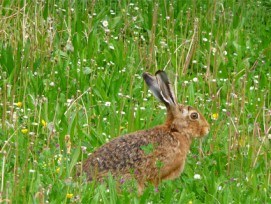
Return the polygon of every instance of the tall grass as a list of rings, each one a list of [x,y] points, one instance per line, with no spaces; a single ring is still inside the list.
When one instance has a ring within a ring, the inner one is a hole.
[[[154,1],[53,1],[11,1],[3,0],[0,4],[1,25],[0,30],[0,124],[1,179],[0,201],[8,203],[202,203],[271,203],[270,122],[271,54],[271,5],[269,1],[167,1],[158,0]],[[159,190],[150,185],[140,198],[136,193],[136,183],[132,182],[121,184],[112,178],[102,184],[88,183],[82,178],[78,179],[75,172],[81,171],[81,163],[92,151],[112,138],[129,132],[152,127],[163,122],[165,113],[163,107],[151,96],[143,82],[141,75],[146,71],[153,73],[159,69],[164,69],[168,72],[176,90],[179,102],[197,107],[208,119],[211,124],[211,132],[205,139],[194,141],[182,177],[173,181],[166,181],[159,185]]]

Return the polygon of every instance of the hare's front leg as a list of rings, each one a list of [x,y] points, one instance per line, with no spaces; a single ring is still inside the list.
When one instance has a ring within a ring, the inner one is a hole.
[[[138,186],[138,195],[142,196],[141,195],[143,194],[145,187],[145,181],[141,180],[137,180]]]
[[[163,180],[172,180],[178,177],[179,177],[183,170],[185,165],[184,166],[185,162],[184,161],[184,163],[175,169],[173,170],[168,174],[161,178]]]
[[[183,170],[185,165],[185,155],[177,154],[176,153],[175,157],[170,157],[173,159],[170,159],[166,162],[164,167],[162,167],[160,175],[161,180],[169,180],[174,179],[178,177],[180,177],[179,176]]]

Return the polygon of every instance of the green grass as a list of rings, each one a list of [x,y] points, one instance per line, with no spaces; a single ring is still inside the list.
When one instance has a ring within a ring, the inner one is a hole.
[[[0,202],[21,203],[202,203],[271,203],[271,156],[270,152],[271,96],[271,0],[257,1],[250,0],[246,1],[188,1],[112,1],[103,0],[75,1],[17,1],[3,0],[0,4],[0,151],[1,174]],[[211,124],[211,133],[201,141],[194,141],[182,176],[176,180],[162,182],[157,189],[149,185],[142,197],[136,194],[136,183],[132,181],[121,185],[111,178],[103,184],[88,183],[76,177],[75,172],[80,170],[80,162],[92,151],[112,138],[129,132],[152,127],[163,122],[165,111],[148,91],[141,76],[144,71],[154,72],[159,69],[165,69],[173,82],[179,102],[198,107]],[[194,179],[195,174],[200,174],[200,179]]]

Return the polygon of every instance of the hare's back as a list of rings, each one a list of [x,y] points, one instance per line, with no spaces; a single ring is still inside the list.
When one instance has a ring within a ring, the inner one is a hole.
[[[155,142],[157,136],[154,131],[141,131],[134,133],[118,137],[105,144],[95,151],[90,156],[86,161],[84,165],[85,171],[96,171],[100,172],[105,171],[124,171],[128,169],[133,169],[141,163],[143,162],[145,155],[144,151],[144,147],[150,144]]]

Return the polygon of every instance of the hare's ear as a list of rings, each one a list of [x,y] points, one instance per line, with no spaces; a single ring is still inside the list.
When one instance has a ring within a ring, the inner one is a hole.
[[[175,94],[171,84],[167,76],[166,72],[159,70],[154,74],[156,75],[157,83],[164,99],[165,98],[166,102],[167,101],[169,105],[174,106],[176,106],[177,103]]]
[[[169,105],[169,101],[162,95],[162,91],[160,89],[159,85],[158,85],[156,77],[155,77],[150,74],[146,72],[142,74],[144,75],[143,76],[144,80],[149,88],[153,94],[159,101],[163,103],[167,106]]]

